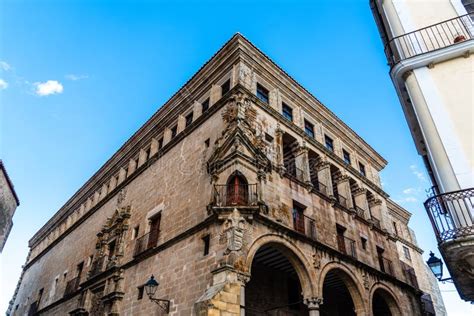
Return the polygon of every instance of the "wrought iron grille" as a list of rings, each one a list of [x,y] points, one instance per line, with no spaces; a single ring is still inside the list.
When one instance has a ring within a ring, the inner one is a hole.
[[[233,185],[214,185],[214,199],[216,206],[247,206],[256,205],[258,201],[258,189],[257,184],[240,184],[236,185],[232,184]]]
[[[403,60],[416,56],[454,45],[474,38],[474,30],[473,19],[467,14],[466,14],[410,32],[392,39],[386,44],[385,51],[388,60],[391,67]]]
[[[150,249],[156,246],[158,241],[159,231],[155,233],[150,232],[136,239],[135,243],[134,256],[137,256],[142,253],[149,249]]]
[[[394,276],[393,266],[392,265],[392,261],[386,258],[381,256],[379,259],[380,267],[381,271],[391,275]]]
[[[438,242],[439,243],[458,238],[469,236],[474,234],[473,216],[474,208],[474,188],[445,193],[434,196],[425,201],[424,205],[436,234]]]
[[[293,222],[294,230],[314,240],[316,240],[316,221],[312,218],[303,214],[303,213],[293,211]]]
[[[356,245],[355,241],[354,240],[342,235],[338,235],[337,237],[338,247],[339,251],[344,254],[348,255],[354,258],[357,258]]]
[[[80,280],[80,276],[78,276],[70,280],[66,283],[66,287],[65,289],[64,296],[67,296],[75,292],[79,287]]]

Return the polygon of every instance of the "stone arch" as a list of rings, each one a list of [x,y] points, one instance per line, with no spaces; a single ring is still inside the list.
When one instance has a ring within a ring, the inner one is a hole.
[[[380,283],[375,283],[372,287],[370,291],[369,298],[369,309],[370,311],[369,315],[378,316],[374,314],[373,309],[374,299],[374,295],[380,295],[385,301],[388,306],[389,310],[390,310],[391,316],[401,316],[402,314],[400,307],[400,301],[393,291],[389,287],[384,284]]]
[[[365,293],[361,287],[362,282],[360,282],[356,276],[349,267],[342,263],[332,262],[325,265],[321,270],[317,284],[318,286],[317,290],[318,296],[323,297],[323,306],[324,304],[323,289],[325,280],[327,275],[331,272],[336,273],[339,278],[343,281],[348,290],[353,302],[356,315],[367,315],[367,308],[365,302],[363,293]]]
[[[306,268],[312,266],[306,258],[302,251],[292,242],[282,236],[274,234],[267,234],[257,238],[249,248],[249,249],[245,263],[245,269],[251,274],[252,263],[255,255],[260,248],[265,245],[268,245],[276,248],[284,254],[293,266],[298,276],[303,294],[305,298],[315,296],[314,279],[315,279],[314,275]]]

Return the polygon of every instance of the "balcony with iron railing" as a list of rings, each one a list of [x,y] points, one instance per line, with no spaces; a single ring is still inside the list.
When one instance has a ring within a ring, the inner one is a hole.
[[[238,207],[257,206],[259,201],[258,194],[258,188],[257,184],[240,184],[236,185],[232,184],[230,185],[214,185],[213,202],[214,206],[223,207]]]
[[[436,234],[438,243],[443,243],[452,240],[465,237],[474,236],[474,221],[473,217],[474,209],[474,188],[445,193],[433,196],[425,201],[424,205]]]
[[[419,289],[417,278],[415,271],[412,267],[405,263],[401,261],[400,262],[403,273],[405,277],[406,282],[415,288]]]
[[[346,255],[350,256],[356,259],[357,258],[356,245],[355,241],[354,240],[342,235],[337,235],[337,240],[338,250],[342,253]]]
[[[135,246],[133,256],[135,257],[141,254],[150,249],[154,248],[157,244],[159,233],[159,231],[155,232],[149,232],[140,237],[135,240]]]
[[[392,262],[392,261],[382,256],[380,256],[379,259],[380,270],[383,272],[393,276],[395,276],[394,273]]]
[[[293,215],[293,227],[295,231],[302,234],[311,239],[316,240],[316,223],[315,219],[312,218],[301,213],[294,212]]]
[[[80,280],[80,276],[78,276],[70,280],[66,283],[66,289],[65,287],[64,297],[65,297],[75,292],[79,287]]]
[[[388,42],[385,47],[385,51],[389,64],[392,67],[401,61],[417,56],[445,48],[473,39],[474,26],[472,17],[467,14],[434,24],[396,37]]]

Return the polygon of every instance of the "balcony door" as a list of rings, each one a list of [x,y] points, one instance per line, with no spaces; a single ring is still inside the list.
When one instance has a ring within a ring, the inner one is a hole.
[[[157,245],[159,234],[160,228],[161,214],[158,215],[150,219],[150,229],[148,241],[147,248],[148,249],[155,247]]]
[[[345,254],[347,254],[346,249],[344,233],[346,229],[343,227],[338,225],[336,226],[337,232],[337,240],[339,251]]]
[[[237,174],[230,177],[227,183],[226,193],[227,197],[227,205],[248,205],[248,184],[246,180],[243,176]]]

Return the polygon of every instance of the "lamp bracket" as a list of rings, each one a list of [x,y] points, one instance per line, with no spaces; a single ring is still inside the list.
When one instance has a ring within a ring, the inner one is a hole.
[[[150,301],[151,300],[158,305],[162,309],[167,313],[169,313],[170,306],[170,302],[169,300],[153,298],[154,297],[149,296]]]

